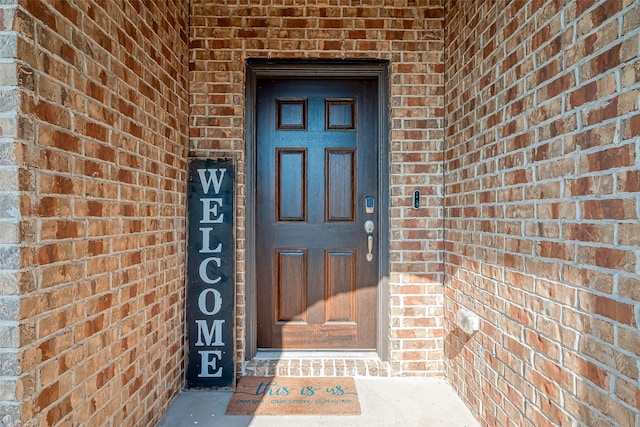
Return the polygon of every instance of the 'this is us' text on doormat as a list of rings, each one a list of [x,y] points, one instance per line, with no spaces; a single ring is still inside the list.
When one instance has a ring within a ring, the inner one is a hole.
[[[361,411],[356,386],[353,378],[347,377],[242,377],[239,381],[227,409],[227,415],[359,415]]]

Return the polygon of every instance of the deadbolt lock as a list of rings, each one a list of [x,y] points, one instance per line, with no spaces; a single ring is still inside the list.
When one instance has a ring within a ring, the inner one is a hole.
[[[374,223],[372,220],[367,220],[364,224],[364,228],[366,233],[368,234],[372,234],[375,228]]]

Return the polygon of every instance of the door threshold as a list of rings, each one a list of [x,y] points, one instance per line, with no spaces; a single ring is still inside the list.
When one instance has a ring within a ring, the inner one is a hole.
[[[252,360],[243,362],[241,372],[242,376],[279,376],[290,377],[335,376],[339,377],[346,376],[354,377],[359,376],[387,377],[391,376],[391,367],[389,362],[382,361],[374,350],[351,350],[347,351],[325,350],[260,350]]]
[[[375,350],[259,350],[253,360],[279,360],[302,359],[310,360],[325,359],[363,359],[378,360],[379,358]]]

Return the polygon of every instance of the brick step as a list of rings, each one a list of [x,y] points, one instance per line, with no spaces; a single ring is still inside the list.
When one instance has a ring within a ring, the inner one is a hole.
[[[306,357],[300,358],[288,357],[278,358],[258,357],[244,363],[241,371],[243,376],[275,376],[294,377],[317,376],[348,376],[389,377],[391,373],[390,364],[375,357],[330,357]]]

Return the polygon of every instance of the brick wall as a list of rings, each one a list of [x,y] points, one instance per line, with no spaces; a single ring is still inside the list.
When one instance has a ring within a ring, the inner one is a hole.
[[[20,370],[16,393],[23,425],[110,425],[125,426],[152,425],[164,411],[171,397],[178,392],[183,373],[186,146],[188,141],[187,66],[188,61],[187,28],[188,10],[184,1],[141,2],[84,0],[47,2],[20,0],[13,25],[18,34],[18,80],[20,100],[17,131],[14,120],[0,118],[3,135],[19,138],[13,166],[3,167],[0,191],[20,191],[19,209],[20,259],[1,269],[19,269]],[[0,74],[13,78],[15,67],[1,63]],[[7,8],[0,8],[0,25],[7,22]],[[10,278],[5,293],[14,292],[15,286]],[[0,52],[4,52],[4,35],[0,35]],[[17,219],[11,209],[9,223]],[[7,236],[8,244],[15,242],[15,237]],[[0,97],[11,92],[3,87]],[[11,192],[10,203],[17,205]]]
[[[331,1],[321,5],[307,3],[295,6],[290,1],[215,1],[193,0],[191,4],[190,39],[190,156],[235,158],[238,165],[238,210],[244,212],[245,133],[245,59],[250,58],[368,58],[390,60],[391,157],[390,161],[391,223],[390,331],[392,368],[395,374],[413,375],[442,374],[443,367],[442,312],[443,295],[442,278],[442,149],[444,108],[443,87],[443,6],[441,1],[377,0],[353,6]],[[237,321],[237,361],[244,360],[246,326],[244,312],[244,217],[238,218],[237,299],[240,303]],[[427,207],[419,210],[410,208],[412,191],[419,189]]]
[[[19,344],[18,327],[18,278],[16,273],[19,269],[19,238],[20,206],[18,189],[18,170],[15,157],[20,155],[14,147],[22,135],[14,113],[18,103],[16,64],[16,55],[17,35],[11,31],[16,9],[16,2],[9,1],[0,6],[0,420],[9,425],[19,420],[19,408],[15,392],[15,388],[19,371],[17,354]]]
[[[640,5],[632,0],[594,1],[479,1],[448,1],[446,15],[446,261],[447,283],[445,303],[447,375],[474,412],[486,425],[602,425],[637,426],[640,421],[640,391],[638,386],[640,289],[639,238],[640,180],[639,49]],[[470,308],[482,317],[482,330],[470,338],[459,331],[453,320],[459,307]]]

